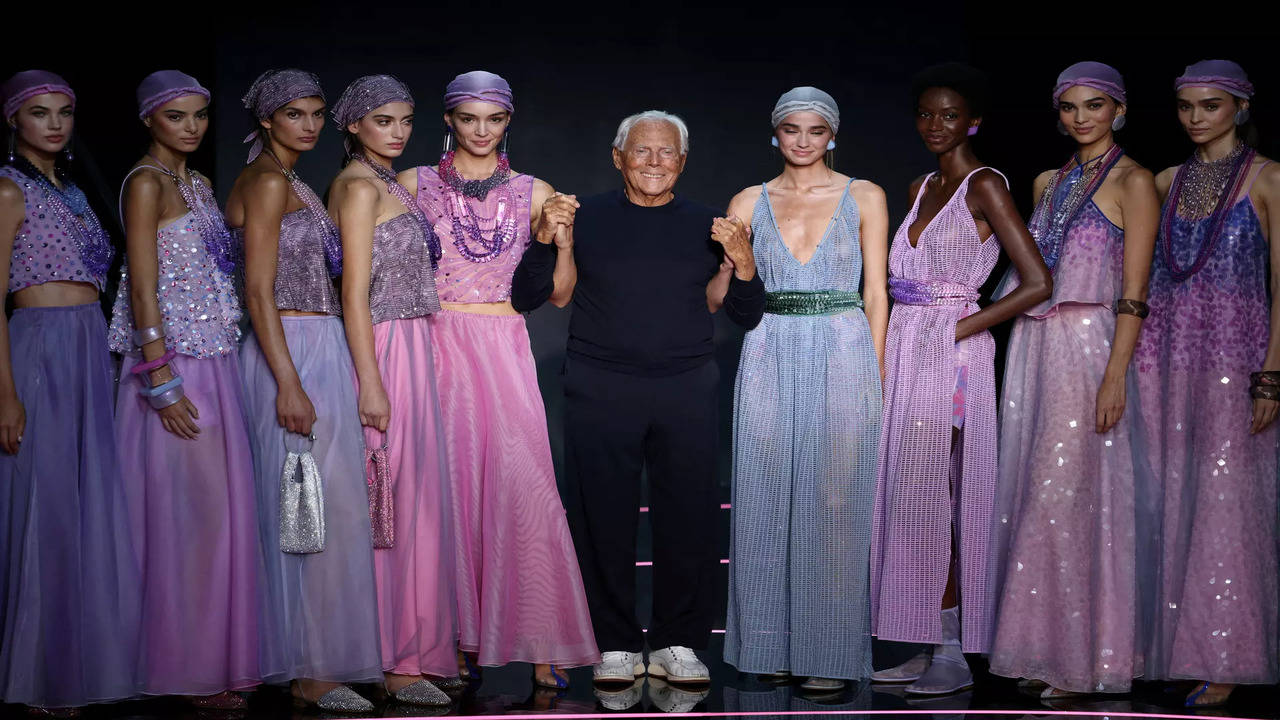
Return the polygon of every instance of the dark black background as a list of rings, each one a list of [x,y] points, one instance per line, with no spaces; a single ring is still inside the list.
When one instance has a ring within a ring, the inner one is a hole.
[[[114,207],[121,177],[145,149],[146,136],[136,116],[134,89],[145,73],[175,67],[199,77],[214,93],[214,120],[209,137],[190,163],[213,177],[223,199],[244,160],[243,136],[253,127],[239,99],[256,75],[267,68],[299,67],[318,73],[332,102],[351,79],[385,71],[406,80],[418,99],[418,123],[400,166],[435,163],[441,139],[440,98],[445,84],[459,72],[480,68],[503,74],[514,88],[516,110],[510,136],[512,164],[568,192],[591,194],[619,184],[608,150],[618,122],[625,115],[652,107],[683,115],[692,131],[689,163],[676,192],[722,207],[741,188],[775,176],[781,163],[769,144],[769,113],[777,96],[794,85],[813,84],[833,94],[843,111],[835,167],[885,187],[894,229],[908,207],[907,184],[936,165],[913,131],[909,79],[919,68],[943,60],[965,60],[987,71],[993,80],[990,107],[975,145],[982,160],[1006,172],[1024,215],[1031,210],[1030,184],[1036,173],[1062,164],[1073,148],[1057,131],[1049,97],[1057,72],[1074,61],[1092,59],[1111,63],[1125,74],[1129,90],[1129,122],[1118,138],[1135,159],[1155,171],[1181,161],[1191,150],[1174,114],[1172,82],[1186,64],[1209,57],[1234,58],[1248,69],[1259,93],[1253,106],[1265,154],[1274,156],[1280,136],[1280,112],[1272,99],[1280,87],[1272,52],[1279,37],[1232,6],[1230,16],[1194,22],[1173,16],[1160,20],[1096,7],[1056,24],[1033,19],[1037,11],[1072,12],[1078,6],[1026,7],[1022,19],[957,3],[882,4],[871,8],[775,4],[766,11],[672,3],[648,5],[467,5],[408,8],[376,3],[297,5],[147,5],[123,15],[14,17],[0,48],[0,75],[35,66],[61,72],[77,90],[76,171],[101,208]],[[559,458],[560,370],[568,313],[548,306],[531,314],[528,323],[550,419],[553,446]],[[340,166],[341,137],[331,126],[297,169],[321,193]],[[717,346],[722,369],[725,439],[740,332],[720,319]]]

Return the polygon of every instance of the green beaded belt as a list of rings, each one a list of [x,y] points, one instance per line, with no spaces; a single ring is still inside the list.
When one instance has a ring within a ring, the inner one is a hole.
[[[832,315],[839,314],[854,308],[862,308],[864,305],[859,292],[825,290],[821,291],[788,291],[766,292],[765,313],[778,315]]]

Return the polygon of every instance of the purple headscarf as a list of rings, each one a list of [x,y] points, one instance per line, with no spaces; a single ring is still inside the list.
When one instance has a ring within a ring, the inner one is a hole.
[[[1063,94],[1073,86],[1086,86],[1102,92],[1109,96],[1119,104],[1128,104],[1124,81],[1121,75],[1115,68],[1100,62],[1086,61],[1071,65],[1058,76],[1053,93],[1053,105],[1057,107]]]
[[[75,94],[65,79],[54,73],[42,70],[28,70],[14,74],[0,86],[0,94],[3,98],[3,113],[6,120],[14,115],[26,100],[38,95],[49,93],[60,93],[69,97],[74,108],[76,100]]]
[[[392,102],[406,102],[412,107],[415,103],[409,90],[405,84],[393,76],[384,74],[364,76],[352,82],[344,91],[332,108],[331,115],[342,129],[351,124],[359,121],[376,108]]]
[[[193,95],[199,95],[210,101],[212,94],[193,77],[176,70],[159,70],[145,77],[138,87],[136,92],[139,108],[139,118],[144,119],[161,106],[177,98]]]
[[[292,101],[303,97],[325,97],[318,78],[315,74],[297,69],[267,70],[256,79],[242,99],[245,108],[250,110],[258,120],[267,119],[277,110]],[[245,138],[244,143],[252,143],[246,164],[253,162],[261,152],[263,146],[259,131],[255,129]]]
[[[485,71],[477,70],[458,75],[448,84],[444,98],[445,110],[450,110],[466,102],[483,102],[501,106],[509,112],[514,112],[512,91],[507,81],[498,75]]]
[[[1236,97],[1248,100],[1254,93],[1254,88],[1243,68],[1235,62],[1227,60],[1204,60],[1185,67],[1184,74],[1175,80],[1175,91],[1188,87],[1210,87],[1222,90]]]

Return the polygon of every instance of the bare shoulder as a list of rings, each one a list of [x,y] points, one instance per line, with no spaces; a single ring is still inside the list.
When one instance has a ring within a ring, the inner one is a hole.
[[[1259,188],[1268,194],[1273,194],[1280,190],[1280,164],[1259,154],[1254,161],[1255,166],[1261,164],[1261,168],[1254,183],[1254,188]]]
[[[25,212],[25,198],[22,190],[15,181],[7,177],[0,177],[0,210]]]
[[[1182,167],[1180,165],[1167,168],[1155,175],[1154,180],[1157,189],[1162,195],[1166,193],[1170,187],[1177,172]]]
[[[916,196],[919,194],[921,188],[927,180],[933,173],[931,172],[917,176],[909,185],[908,191],[909,193],[909,200],[914,201]]]
[[[419,168],[415,167],[409,169],[403,170],[398,173],[396,177],[398,183],[409,191],[411,195],[416,194],[418,183]]]
[[[877,204],[884,205],[886,202],[885,192],[881,186],[868,180],[856,179],[849,184],[849,193],[858,203],[861,206],[865,204]]]
[[[126,192],[131,197],[156,197],[162,192],[163,185],[161,172],[152,168],[142,167],[140,172],[133,172],[126,181]]]
[[[1116,165],[1112,172],[1117,173],[1117,180],[1126,192],[1154,190],[1155,180],[1152,172],[1134,161],[1124,158],[1129,162]]]
[[[259,168],[250,167],[244,178],[244,189],[252,194],[286,197],[290,191],[290,185],[288,180],[282,173],[273,171],[265,171]]]
[[[762,185],[753,185],[745,188],[734,195],[730,201],[730,207],[736,207],[744,205],[748,205],[752,206],[758,201],[762,194]]]
[[[332,184],[331,195],[339,204],[345,205],[358,204],[372,207],[377,205],[380,198],[380,189],[371,177],[364,175],[343,173],[339,175]]]
[[[969,191],[980,197],[994,198],[1009,195],[1009,189],[1006,178],[992,168],[982,168],[972,175],[969,181]]]
[[[553,187],[545,181],[535,177],[532,184],[531,196],[533,201],[536,205],[540,205],[548,199],[555,191]]]

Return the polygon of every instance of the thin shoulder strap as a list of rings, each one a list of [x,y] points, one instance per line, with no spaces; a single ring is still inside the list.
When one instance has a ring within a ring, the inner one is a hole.
[[[150,164],[144,163],[133,167],[126,175],[122,182],[118,202],[118,210],[121,226],[124,227],[126,223],[123,208],[123,199],[125,190],[127,187],[129,179],[137,172],[145,168],[155,170],[162,173],[166,172],[162,169]]]
[[[1000,176],[1004,180],[1007,190],[1010,186],[1009,181],[1005,175],[997,169],[987,166],[982,166],[972,171],[966,176],[962,182],[962,185],[967,185],[972,177],[975,174],[983,170],[989,170]]]
[[[1269,160],[1264,160],[1254,172],[1253,178],[1250,182],[1246,190],[1245,195],[1247,196],[1251,195],[1252,189],[1258,178],[1260,177],[1261,173],[1266,166],[1272,162]]]
[[[921,200],[930,180],[938,171],[934,171],[927,174],[922,180],[918,189],[909,214],[912,222],[918,217],[918,211]]]

